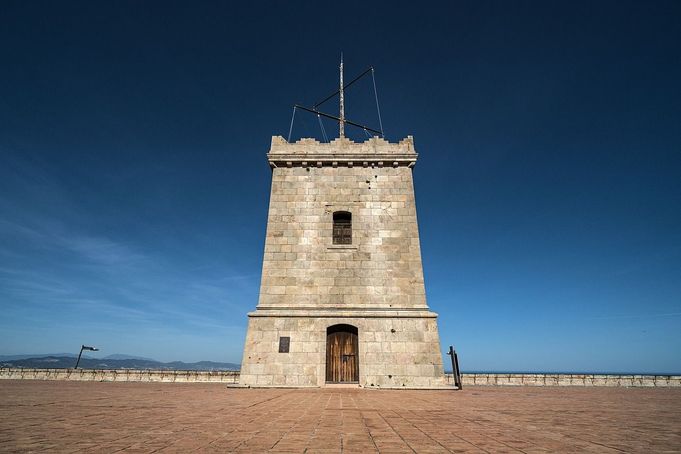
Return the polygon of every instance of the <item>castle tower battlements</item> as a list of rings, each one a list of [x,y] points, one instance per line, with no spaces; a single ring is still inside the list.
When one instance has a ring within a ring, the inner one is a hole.
[[[270,151],[267,155],[271,167],[299,165],[307,166],[342,165],[351,167],[375,165],[380,167],[387,166],[412,166],[416,163],[417,155],[414,149],[413,136],[408,136],[397,143],[391,143],[379,137],[372,137],[361,143],[354,142],[347,138],[339,138],[327,143],[321,143],[311,138],[303,138],[296,142],[290,143],[280,136],[273,136]]]

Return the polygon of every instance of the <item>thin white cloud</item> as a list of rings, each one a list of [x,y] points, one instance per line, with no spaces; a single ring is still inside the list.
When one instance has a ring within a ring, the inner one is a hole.
[[[670,312],[668,313],[644,314],[634,314],[612,315],[607,316],[587,317],[590,319],[599,320],[622,319],[634,319],[657,318],[666,318],[677,317],[681,316],[681,312]]]
[[[240,269],[230,269],[231,264],[221,262],[192,266],[145,244],[137,244],[128,237],[114,237],[109,229],[104,235],[91,218],[92,214],[83,210],[55,178],[43,168],[17,158],[10,176],[11,182],[0,183],[0,190],[5,186],[11,190],[0,192],[0,305],[6,320],[0,324],[8,328],[23,323],[37,332],[42,329],[61,333],[75,327],[92,332],[105,332],[124,343],[131,336],[144,337],[156,332],[158,338],[186,335],[198,337],[241,336],[245,330],[246,312],[255,306],[255,298],[242,298],[248,294],[257,295],[258,273],[245,273]],[[3,342],[12,340],[5,331]],[[234,313],[243,314],[237,320]]]
[[[115,242],[107,238],[94,236],[75,235],[73,236],[62,236],[58,237],[58,241],[65,247],[87,259],[93,262],[108,266],[130,265],[145,260],[144,255],[134,251],[126,245]]]

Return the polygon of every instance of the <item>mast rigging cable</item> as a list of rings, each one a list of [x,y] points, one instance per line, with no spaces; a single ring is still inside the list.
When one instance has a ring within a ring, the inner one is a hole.
[[[298,104],[294,105],[288,137],[288,142],[290,142],[295,118],[296,110],[300,109],[317,115],[324,142],[330,141],[326,132],[321,117],[332,119],[341,123],[361,128],[370,138],[369,131],[378,135],[384,138],[384,131],[377,92],[374,66],[370,66],[356,77],[346,84],[344,84],[337,90],[318,102],[314,104],[312,108],[308,108]],[[320,106],[341,93],[363,77],[370,72],[372,77],[372,82],[380,130],[376,130],[349,120],[344,118],[335,116],[318,111],[319,106]],[[342,80],[342,59],[341,61],[341,82]],[[341,131],[344,129],[341,126]]]

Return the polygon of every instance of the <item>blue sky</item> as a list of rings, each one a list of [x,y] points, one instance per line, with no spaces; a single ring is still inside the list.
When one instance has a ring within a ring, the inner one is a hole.
[[[464,370],[681,372],[681,8],[677,2],[452,2],[414,7],[413,2],[378,5],[346,4],[340,16],[335,4],[297,3],[234,5],[223,2],[4,2],[0,13],[0,354],[76,351],[81,343],[99,345],[102,354],[126,353],[166,360],[240,361],[248,313],[257,303],[271,173],[264,158],[272,135],[287,135],[292,103],[312,104],[335,88],[339,52],[344,51],[347,78],[374,64],[386,136],[393,142],[413,133],[420,160],[414,172],[428,302],[439,318],[442,344],[455,344]],[[377,126],[371,87],[365,80],[348,92],[347,117]],[[321,137],[315,118],[299,115],[292,135]]]

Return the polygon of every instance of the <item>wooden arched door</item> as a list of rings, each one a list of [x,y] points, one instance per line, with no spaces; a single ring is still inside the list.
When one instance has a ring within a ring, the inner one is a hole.
[[[326,383],[359,383],[358,347],[358,331],[356,327],[350,325],[340,324],[327,328],[326,361]]]

